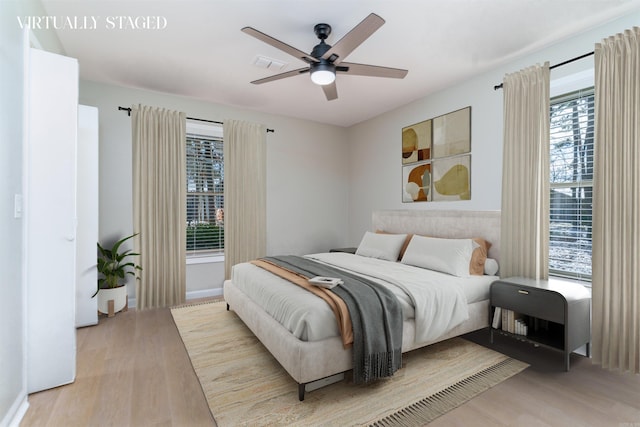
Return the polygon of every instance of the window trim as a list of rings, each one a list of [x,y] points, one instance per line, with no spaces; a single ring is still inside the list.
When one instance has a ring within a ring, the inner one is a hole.
[[[197,256],[199,255],[190,255],[192,256],[187,255],[186,260],[187,265],[201,264],[220,263],[225,261],[224,253],[221,253],[216,255],[216,254],[203,255]]]
[[[186,134],[206,137],[219,139],[223,139],[223,129],[222,125],[211,123],[199,121],[195,121],[191,119],[187,119],[186,124]]]

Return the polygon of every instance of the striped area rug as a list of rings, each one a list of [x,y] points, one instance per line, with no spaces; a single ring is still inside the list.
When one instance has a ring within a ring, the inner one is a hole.
[[[233,311],[227,311],[224,301],[172,308],[173,317],[218,426],[298,425],[302,426],[331,425],[417,426],[423,425],[526,368],[526,364],[460,338],[455,338],[404,354],[403,367],[393,377],[366,385],[357,385],[344,381],[307,393],[303,402],[298,401],[297,384],[261,344]]]

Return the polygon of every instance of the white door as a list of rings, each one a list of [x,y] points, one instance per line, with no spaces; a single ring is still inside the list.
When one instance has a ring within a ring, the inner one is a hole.
[[[77,279],[76,286],[76,327],[94,325],[98,323],[97,308],[97,296],[92,298],[97,286],[97,264],[98,218],[99,201],[98,192],[98,135],[99,131],[98,116],[98,108],[89,106],[80,105],[78,112],[77,177],[77,215],[78,219],[77,228],[76,251],[77,255],[76,260]]]
[[[24,257],[27,294],[27,388],[30,393],[73,382],[75,378],[76,364],[75,308],[76,302],[75,288],[76,274],[75,264],[76,250],[76,153],[78,89],[78,65],[77,60],[35,49],[30,49],[26,100],[27,104],[27,145],[25,149],[24,180],[25,196],[25,248]]]

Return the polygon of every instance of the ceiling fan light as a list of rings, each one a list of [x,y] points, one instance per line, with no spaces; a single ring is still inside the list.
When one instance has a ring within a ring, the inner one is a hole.
[[[335,80],[335,75],[333,72],[326,70],[321,70],[315,71],[311,74],[311,79],[315,84],[320,85],[327,85],[333,83]]]
[[[320,85],[326,85],[330,84],[334,82],[336,77],[335,72],[335,68],[330,65],[326,64],[317,64],[311,71],[311,79],[315,84]]]

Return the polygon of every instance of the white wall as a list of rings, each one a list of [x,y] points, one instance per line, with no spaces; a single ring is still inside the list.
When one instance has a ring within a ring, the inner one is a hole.
[[[347,188],[348,174],[347,151],[347,131],[343,128],[279,116],[271,115],[164,94],[85,81],[80,82],[80,103],[98,107],[100,111],[100,241],[126,235],[132,232],[132,172],[131,119],[124,111],[118,111],[118,106],[128,107],[139,103],[184,111],[190,117],[214,120],[237,119],[262,123],[276,131],[267,135],[267,254],[299,254],[323,251],[346,244],[347,226]],[[221,264],[191,264],[187,270],[187,294],[203,290],[222,287],[224,272]],[[129,285],[129,296],[135,296],[134,285]]]
[[[548,61],[553,65],[594,50],[594,45],[603,39],[638,24],[640,20],[640,11],[623,18],[616,20],[493,70],[450,88],[426,97],[390,112],[349,128],[349,245],[357,245],[365,231],[371,228],[371,211],[378,209],[442,209],[497,210],[501,208],[501,174],[502,166],[503,90],[494,91],[494,85],[501,83],[505,74],[514,72],[537,63]],[[402,185],[401,164],[401,131],[403,127],[462,108],[467,106],[472,107],[471,166],[471,200],[454,202],[402,203],[401,194]],[[551,71],[552,81],[593,67],[593,56]]]
[[[21,9],[15,4],[2,4],[0,8],[0,94],[0,174],[0,237],[0,269],[3,273],[0,278],[0,359],[0,425],[8,424],[16,414],[22,402],[26,402],[26,390],[24,356],[24,291],[21,268],[22,256],[22,220],[14,218],[14,194],[22,194],[22,183],[23,95],[23,56],[22,33],[14,24],[16,13]]]

